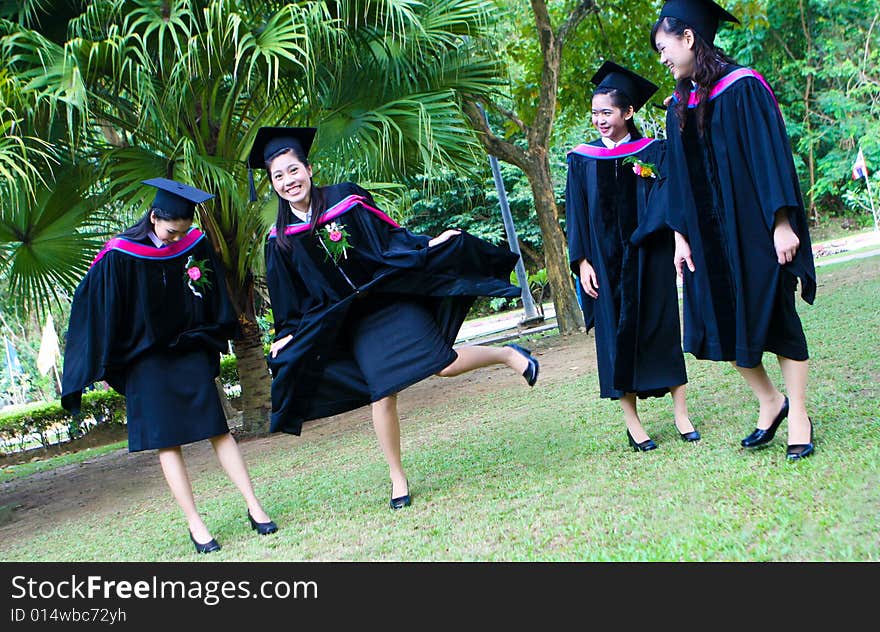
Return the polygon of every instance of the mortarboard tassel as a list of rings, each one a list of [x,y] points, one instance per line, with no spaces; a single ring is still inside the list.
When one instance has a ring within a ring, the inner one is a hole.
[[[252,169],[249,166],[248,170],[249,190],[249,201],[254,203],[257,199]]]

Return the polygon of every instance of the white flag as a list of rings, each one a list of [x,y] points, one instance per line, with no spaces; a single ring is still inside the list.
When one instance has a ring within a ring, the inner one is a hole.
[[[45,375],[51,370],[55,363],[55,358],[60,355],[59,343],[51,314],[49,314],[45,325],[43,329],[41,342],[37,360],[37,367],[41,374]]]

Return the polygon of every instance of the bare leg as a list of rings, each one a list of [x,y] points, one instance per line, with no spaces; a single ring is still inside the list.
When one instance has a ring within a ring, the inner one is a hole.
[[[759,401],[760,407],[757,428],[765,430],[769,428],[773,421],[779,413],[783,405],[785,397],[776,387],[770,379],[763,365],[759,363],[756,367],[746,368],[738,366],[734,363],[735,368],[744,378]]]
[[[397,498],[408,494],[408,487],[405,473],[402,466],[401,458],[400,429],[397,405],[397,395],[395,394],[373,403],[371,407],[373,424],[376,435],[390,470],[390,476],[392,483],[392,497]]]
[[[450,377],[459,375],[475,369],[496,364],[505,364],[521,375],[526,369],[529,361],[521,354],[510,347],[499,348],[486,346],[473,345],[459,347],[454,350],[459,354],[455,361],[436,374],[442,377]]]
[[[242,494],[246,501],[247,507],[255,522],[264,523],[271,520],[264,510],[255,495],[250,477],[247,468],[236,441],[229,432],[210,438],[211,443],[221,465],[229,477]]]
[[[673,401],[675,424],[680,434],[686,434],[695,430],[693,425],[689,418],[686,396],[686,384],[670,387],[670,389]]]
[[[636,395],[633,393],[626,393],[619,399],[624,415],[625,423],[630,434],[637,443],[642,443],[650,438],[642,426],[640,420],[637,410]]]
[[[788,445],[806,444],[810,442],[810,424],[806,407],[806,394],[809,365],[808,361],[799,361],[777,356],[778,361],[783,375],[789,400],[788,431]]]
[[[190,480],[185,466],[180,447],[158,449],[159,458],[163,473],[175,499],[182,510],[188,523],[189,529],[196,541],[203,544],[210,542],[212,537],[196,508]]]

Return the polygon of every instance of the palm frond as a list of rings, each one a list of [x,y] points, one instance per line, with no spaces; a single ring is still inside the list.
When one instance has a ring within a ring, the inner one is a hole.
[[[33,197],[38,184],[45,184],[44,173],[51,172],[53,165],[58,164],[57,153],[52,145],[36,137],[20,135],[20,120],[10,108],[0,110],[0,206],[14,199]]]
[[[0,210],[0,247],[3,251],[10,293],[17,305],[27,310],[41,314],[54,302],[60,302],[69,296],[86,271],[104,236],[91,220],[99,200],[89,195],[88,185],[93,179],[86,168],[67,165],[55,171],[57,175],[50,187],[40,187],[33,199],[20,195]]]

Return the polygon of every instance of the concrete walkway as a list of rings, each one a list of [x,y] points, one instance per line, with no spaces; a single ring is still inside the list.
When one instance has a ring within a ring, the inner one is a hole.
[[[492,344],[516,338],[520,336],[556,329],[555,309],[552,303],[543,304],[544,316],[543,322],[525,325],[521,323],[525,313],[521,310],[512,310],[493,315],[466,321],[460,329],[456,344]],[[869,231],[812,245],[815,263],[817,267],[824,265],[880,255],[880,232]]]

